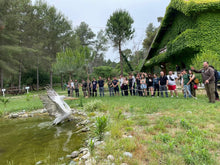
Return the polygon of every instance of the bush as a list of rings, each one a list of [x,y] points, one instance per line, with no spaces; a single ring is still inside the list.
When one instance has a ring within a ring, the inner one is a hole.
[[[95,124],[96,128],[95,127],[95,132],[98,137],[99,140],[102,140],[104,136],[104,132],[106,131],[107,125],[108,120],[106,116],[100,116],[102,117],[97,117],[96,120]]]
[[[93,101],[92,101],[88,103],[87,102],[84,106],[84,110],[87,111],[91,112],[98,111],[104,111],[105,109],[104,110],[104,105],[102,101],[100,100],[95,100]]]

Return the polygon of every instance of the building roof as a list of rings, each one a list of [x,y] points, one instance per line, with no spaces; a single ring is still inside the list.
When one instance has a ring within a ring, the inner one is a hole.
[[[192,16],[197,15],[200,13],[206,12],[208,11],[213,12],[219,10],[220,10],[220,0],[171,0],[171,1],[166,10],[166,12],[161,24],[161,25],[149,49],[142,65],[141,68],[143,68],[143,67],[146,62],[146,60],[151,58],[154,56],[152,52],[154,52],[152,50],[158,49],[159,44],[164,35],[169,27],[171,26],[174,19],[177,14],[177,13],[181,13],[187,16]],[[165,55],[165,53],[162,54]]]

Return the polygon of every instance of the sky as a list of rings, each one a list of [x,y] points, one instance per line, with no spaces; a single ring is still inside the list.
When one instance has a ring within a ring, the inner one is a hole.
[[[145,37],[145,30],[149,23],[153,23],[155,26],[159,26],[157,21],[157,17],[163,17],[170,0],[43,0],[50,5],[55,7],[69,19],[72,23],[73,28],[75,28],[82,22],[86,22],[95,34],[100,30],[105,28],[107,21],[112,13],[118,9],[127,10],[130,14],[134,21],[133,27],[135,28],[135,32],[133,40],[127,42],[123,45],[122,50],[127,49],[131,49],[133,52],[142,48],[142,42]],[[117,50],[112,48],[111,42],[109,43],[110,49],[106,52],[105,59],[109,59],[118,62],[119,60],[119,55]],[[34,2],[37,0],[31,0]]]

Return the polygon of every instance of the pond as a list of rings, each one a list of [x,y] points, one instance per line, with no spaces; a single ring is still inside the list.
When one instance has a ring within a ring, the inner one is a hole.
[[[0,165],[33,165],[37,163],[54,165],[55,164],[60,164],[66,162],[66,163],[70,162],[70,158],[66,158],[66,155],[71,154],[72,151],[77,150],[82,147],[86,139],[86,134],[84,133],[79,134],[75,133],[77,129],[74,122],[66,122],[60,125],[56,126],[52,126],[53,119],[47,116],[37,117],[32,118],[7,120],[8,119],[0,119]]]

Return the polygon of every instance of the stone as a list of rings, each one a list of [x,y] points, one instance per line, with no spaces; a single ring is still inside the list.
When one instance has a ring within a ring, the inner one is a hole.
[[[42,109],[41,113],[47,113],[47,110],[46,109]]]
[[[73,161],[70,161],[69,165],[76,165],[76,162],[72,160]]]
[[[72,155],[66,155],[66,158],[71,158]]]
[[[132,138],[134,136],[130,135],[129,134],[128,138]]]
[[[8,117],[13,118],[18,118],[20,116],[16,113],[14,114],[10,114],[10,116]]]
[[[94,146],[98,146],[104,143],[104,141],[96,141],[94,144]]]
[[[113,161],[115,160],[113,159],[115,159],[113,155],[108,155],[107,158],[108,160]]]
[[[39,165],[43,163],[42,161],[38,161],[38,163],[37,161],[35,165]]]
[[[89,159],[90,155],[91,155],[90,152],[86,152],[88,153],[86,154],[81,157],[81,160],[85,160],[84,161]]]
[[[34,114],[30,113],[32,114],[28,114],[28,117],[34,117]]]
[[[71,154],[71,158],[73,159],[77,157],[78,157],[79,153],[79,151],[73,151]]]
[[[128,152],[124,152],[123,155],[128,157],[131,158],[133,157],[132,153]]]
[[[89,149],[87,148],[80,148],[79,153],[84,153],[82,152],[87,151],[88,153]]]
[[[28,114],[24,114],[23,116],[22,114],[22,118],[28,118]]]
[[[129,165],[127,163],[123,163],[120,165]]]
[[[85,160],[85,165],[96,165],[96,160],[93,158],[89,158],[86,162]]]
[[[60,161],[64,160],[64,157],[60,157],[60,158],[57,159],[60,160],[62,160]]]

